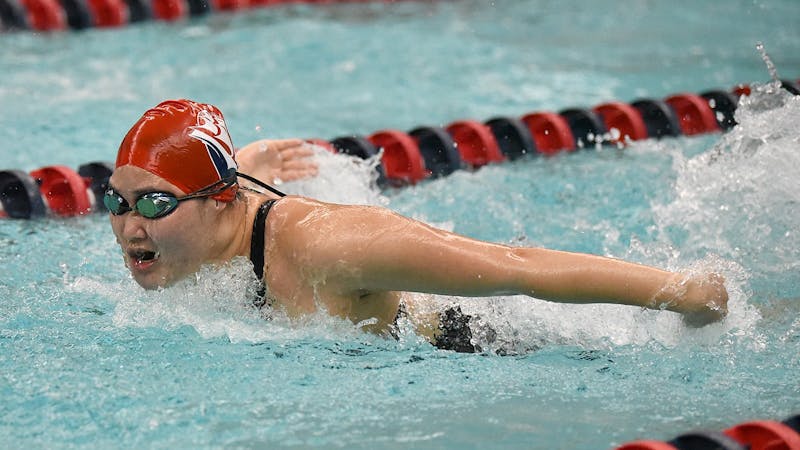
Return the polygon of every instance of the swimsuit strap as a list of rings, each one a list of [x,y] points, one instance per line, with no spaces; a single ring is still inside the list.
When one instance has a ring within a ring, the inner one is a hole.
[[[263,280],[264,272],[264,256],[265,248],[264,239],[266,218],[271,208],[277,200],[272,199],[266,201],[260,205],[255,217],[252,232],[250,254],[250,258],[253,265],[253,269],[257,278],[261,284],[258,291],[258,298],[253,302],[259,308],[267,302],[265,298],[266,290]]]

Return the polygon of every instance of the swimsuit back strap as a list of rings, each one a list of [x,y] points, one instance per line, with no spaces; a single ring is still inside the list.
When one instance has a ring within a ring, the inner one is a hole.
[[[264,259],[265,247],[264,243],[265,227],[266,218],[271,208],[277,200],[266,200],[259,208],[255,217],[252,232],[250,255],[251,262],[253,263],[253,269],[258,280],[262,282],[264,274]]]

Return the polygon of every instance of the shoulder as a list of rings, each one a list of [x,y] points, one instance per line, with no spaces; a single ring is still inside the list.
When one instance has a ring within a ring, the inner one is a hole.
[[[330,204],[305,197],[293,196],[286,196],[275,201],[267,218],[267,231],[271,240],[281,248],[289,250],[295,248],[304,242],[308,242],[317,235],[324,234],[330,234],[331,230],[326,225],[325,217],[330,215],[340,205]]]
[[[310,222],[314,222],[322,215],[328,214],[331,210],[335,210],[337,205],[330,204],[309,198],[297,196],[286,196],[275,201],[273,205],[268,219],[270,223],[276,226],[281,230],[290,230],[296,228],[297,224],[302,224]]]
[[[329,203],[305,197],[295,196],[288,196],[278,200],[273,207],[275,223],[283,222],[287,225],[292,224],[299,227],[320,230],[326,230],[339,225],[353,222],[378,221],[383,217],[397,216],[395,213],[385,208],[373,206]]]
[[[399,216],[386,208],[358,205],[348,205],[329,203],[303,197],[288,196],[276,202],[268,218],[268,233],[276,248],[294,259],[302,255],[329,262],[338,259],[350,250],[359,248],[382,233],[392,221],[398,220]]]

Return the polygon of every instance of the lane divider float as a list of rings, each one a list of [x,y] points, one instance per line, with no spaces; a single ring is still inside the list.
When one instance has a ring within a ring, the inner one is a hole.
[[[216,11],[225,12],[239,11],[248,9],[297,3],[350,3],[370,1],[371,0],[0,0],[0,31],[30,30],[36,32],[53,32],[71,30],[84,30],[90,28],[113,28],[150,20],[174,22],[179,20],[202,16]],[[382,0],[387,2],[396,0]]]
[[[383,148],[379,178],[379,184],[387,181],[392,185],[414,184],[425,179],[445,176],[459,169],[477,169],[483,165],[516,159],[525,155],[548,155],[607,145],[623,146],[633,141],[651,138],[690,136],[726,131],[735,126],[734,114],[743,88],[740,84],[731,91],[711,90],[700,94],[682,93],[671,95],[663,99],[643,98],[630,103],[614,102],[604,103],[593,108],[569,108],[557,112],[531,112],[518,117],[495,117],[482,123],[474,120],[462,119],[441,127],[433,126],[416,127],[407,133],[391,129],[379,131],[368,137],[353,135],[337,137],[331,140],[313,139],[312,141],[343,153],[365,157],[376,155]],[[791,82],[783,81],[784,86],[789,86]]]
[[[667,442],[651,440],[638,440],[616,447],[615,450],[800,450],[800,415],[796,415],[781,422],[766,420],[751,421],[736,425],[722,431],[706,430],[694,431],[683,434]]]
[[[624,146],[631,142],[652,138],[699,135],[724,131],[735,126],[734,114],[740,95],[749,95],[749,85],[738,85],[729,91],[711,90],[700,94],[680,93],[661,99],[645,98],[626,103],[616,101],[604,103],[591,108],[569,108],[557,112],[531,112],[518,117],[497,116],[483,122],[469,119],[458,120],[443,126],[418,126],[407,132],[394,129],[384,129],[366,136],[346,135],[327,140],[316,138],[307,140],[332,151],[367,158],[380,154],[380,163],[377,168],[380,187],[398,187],[415,184],[424,180],[446,176],[458,170],[475,170],[485,165],[513,160],[526,156],[547,156],[603,146]],[[48,166],[29,172],[13,169],[0,171],[0,218],[15,218],[28,219],[49,216],[66,217],[104,210],[101,199],[113,169],[111,162],[95,161],[80,166],[77,171],[62,165]],[[796,94],[800,91],[796,84],[783,80],[784,88]],[[194,8],[204,8],[208,0],[197,0]]]

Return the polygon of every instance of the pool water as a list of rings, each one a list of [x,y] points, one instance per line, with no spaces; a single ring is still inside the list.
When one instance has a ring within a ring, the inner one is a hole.
[[[725,90],[741,82],[758,84],[737,112],[738,126],[725,134],[637,142],[625,148],[605,147],[493,165],[400,189],[378,190],[370,163],[319,151],[321,174],[316,179],[282,185],[286,191],[334,201],[381,205],[459,233],[497,242],[603,254],[675,270],[718,270],[726,277],[731,298],[729,318],[701,329],[687,328],[675,314],[604,305],[559,305],[522,297],[480,299],[430,298],[435,303],[458,302],[498,331],[499,340],[481,355],[439,351],[407,331],[396,342],[364,333],[351,324],[319,314],[294,324],[279,316],[267,322],[247,306],[248,262],[212,269],[163,292],[143,292],[129,277],[105,215],[33,221],[0,220],[0,434],[8,448],[256,448],[273,447],[602,449],[640,438],[667,440],[695,428],[718,430],[753,418],[782,419],[800,411],[800,195],[799,100],[776,88],[756,46],[761,41],[783,79],[800,78],[800,4],[794,1],[667,2],[492,2],[466,0],[278,7],[175,24],[151,23],[120,29],[46,35],[23,33],[0,35],[0,168],[34,169],[55,163],[76,167],[92,160],[112,160],[122,136],[143,111],[164,99],[186,97],[219,105],[238,145],[265,137],[332,137],[510,115],[720,88]]]

